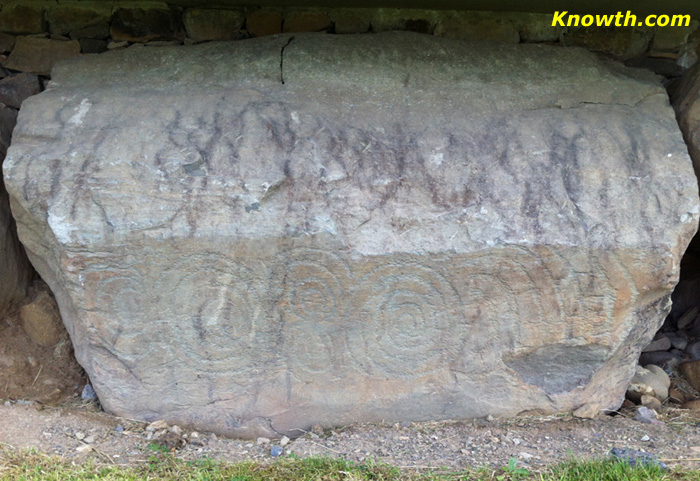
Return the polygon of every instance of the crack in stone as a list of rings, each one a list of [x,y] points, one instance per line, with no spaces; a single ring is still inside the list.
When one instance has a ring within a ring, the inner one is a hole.
[[[284,52],[285,50],[295,38],[294,36],[291,36],[288,40],[286,44],[281,48],[280,55],[280,78],[281,82],[283,85],[285,84],[283,67],[284,59]]]

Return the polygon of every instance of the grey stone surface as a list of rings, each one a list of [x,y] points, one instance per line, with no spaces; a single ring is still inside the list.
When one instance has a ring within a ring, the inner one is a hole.
[[[294,34],[181,48],[129,49],[69,61],[55,67],[50,89],[25,101],[4,170],[21,236],[37,269],[54,290],[77,353],[105,409],[132,418],[159,420],[246,437],[293,435],[314,424],[326,426],[362,421],[511,416],[532,409],[548,412],[576,409],[587,403],[615,409],[622,400],[641,349],[649,343],[667,313],[681,254],[698,226],[697,182],[665,91],[651,75],[606,62],[583,50],[463,41],[406,33],[371,35]]]

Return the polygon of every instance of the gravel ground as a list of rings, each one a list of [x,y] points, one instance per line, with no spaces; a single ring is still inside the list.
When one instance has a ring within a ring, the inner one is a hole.
[[[384,462],[407,469],[428,470],[453,470],[486,466],[501,467],[512,457],[518,458],[520,464],[533,469],[565,461],[570,456],[581,458],[606,456],[614,447],[641,450],[655,455],[672,467],[700,468],[700,413],[663,406],[658,423],[650,424],[635,421],[633,410],[612,416],[601,415],[591,420],[576,419],[569,415],[452,422],[365,424],[327,430],[315,429],[283,446],[283,455],[293,454],[302,457],[314,455],[338,457],[360,462],[371,460]],[[143,462],[155,453],[154,438],[159,433],[147,430],[148,424],[107,415],[94,404],[70,402],[58,407],[47,407],[37,404],[10,401],[0,404],[0,444],[9,449],[31,448],[77,461],[93,458],[100,463],[134,464]],[[251,460],[269,463],[272,459],[271,448],[285,443],[275,440],[245,441],[218,437],[210,433],[195,433],[183,428],[181,437],[170,433],[174,454],[184,459],[210,458],[229,461]]]

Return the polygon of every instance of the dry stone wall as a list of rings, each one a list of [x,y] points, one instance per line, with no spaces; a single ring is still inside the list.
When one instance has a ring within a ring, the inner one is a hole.
[[[132,48],[59,64],[48,90],[25,101],[4,171],[21,237],[33,263],[56,294],[80,362],[86,368],[105,409],[125,416],[170,421],[239,436],[294,434],[314,424],[513,415],[519,412],[614,408],[620,404],[641,348],[648,344],[667,312],[682,253],[698,226],[697,182],[665,91],[653,75],[601,60],[581,49],[471,42],[413,33],[338,36],[298,33],[180,48]]]
[[[33,68],[48,76],[49,59],[73,55],[78,51],[85,53],[97,53],[134,44],[162,44],[168,42],[189,44],[217,40],[232,40],[283,33],[306,32],[323,32],[339,34],[373,33],[396,30],[417,32],[458,39],[471,39],[512,43],[546,43],[565,46],[579,46],[624,60],[631,66],[649,68],[667,77],[678,76],[696,61],[699,36],[696,19],[687,27],[661,28],[610,28],[552,27],[552,14],[501,12],[475,12],[411,9],[365,8],[286,8],[184,7],[166,2],[107,1],[72,1],[50,2],[40,0],[0,1],[0,46],[5,53],[10,52],[14,36],[29,36],[43,38],[44,42],[22,40],[24,49],[33,49],[33,56],[43,56],[43,68]],[[28,71],[26,65],[15,63],[16,70]],[[28,57],[28,52],[24,51],[16,57]]]

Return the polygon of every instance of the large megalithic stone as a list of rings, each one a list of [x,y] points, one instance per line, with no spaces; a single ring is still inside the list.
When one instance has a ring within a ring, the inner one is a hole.
[[[21,237],[36,268],[55,291],[79,361],[85,367],[106,410],[130,418],[166,420],[236,436],[299,434],[312,424],[337,425],[360,421],[462,418],[573,410],[583,405],[614,408],[620,404],[640,351],[663,322],[684,249],[698,226],[698,190],[688,153],[663,87],[650,75],[605,61],[583,50],[543,46],[470,43],[408,33],[354,36],[299,34],[177,48],[135,48],[66,62],[55,68],[49,89],[24,103],[4,171]]]

